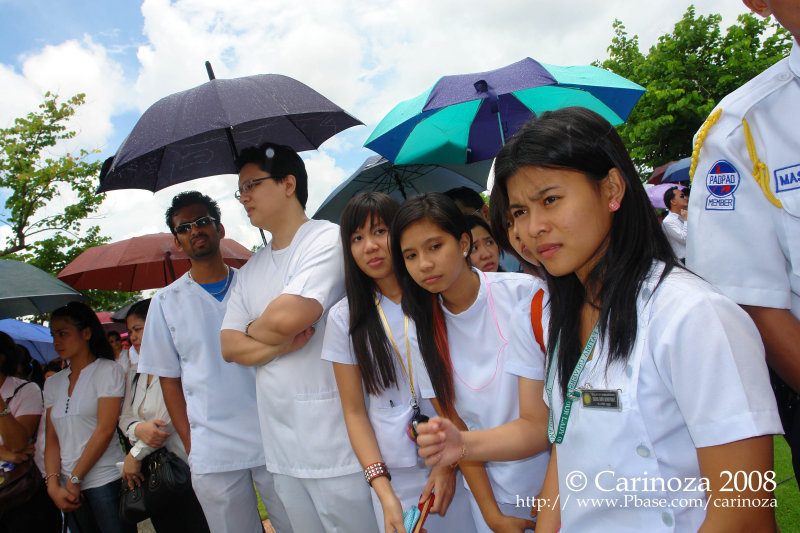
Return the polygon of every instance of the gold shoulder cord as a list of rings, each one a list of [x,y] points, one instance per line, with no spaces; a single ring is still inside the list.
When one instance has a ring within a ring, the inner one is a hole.
[[[769,182],[769,173],[767,165],[759,159],[753,138],[747,121],[743,118],[742,120],[748,153],[753,164],[753,177],[759,185],[768,201],[777,207],[782,209],[782,204],[774,195],[770,189]],[[693,148],[693,152],[691,157],[690,176],[690,180],[693,180],[699,157],[699,153],[706,136],[711,127],[718,121],[722,113],[722,109],[718,107],[706,120],[699,131]]]
[[[753,163],[753,177],[759,184],[768,201],[777,207],[782,209],[782,203],[775,197],[770,189],[769,178],[769,173],[767,165],[760,160],[758,156],[753,138],[747,121],[743,118],[742,120],[748,151],[750,158]]]

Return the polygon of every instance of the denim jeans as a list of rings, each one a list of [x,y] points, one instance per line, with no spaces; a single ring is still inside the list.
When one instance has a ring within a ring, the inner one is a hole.
[[[136,526],[121,521],[119,517],[119,496],[121,480],[116,480],[103,486],[81,490],[82,506],[71,513],[65,513],[67,524],[72,533],[92,533],[96,531],[103,533],[136,533]]]

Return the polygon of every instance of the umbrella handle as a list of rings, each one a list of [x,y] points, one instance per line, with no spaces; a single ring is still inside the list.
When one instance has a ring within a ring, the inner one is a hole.
[[[174,271],[173,265],[171,259],[171,252],[166,250],[165,255],[165,262],[167,267],[167,271],[168,271],[172,279],[167,280],[167,284],[172,283],[176,278]]]

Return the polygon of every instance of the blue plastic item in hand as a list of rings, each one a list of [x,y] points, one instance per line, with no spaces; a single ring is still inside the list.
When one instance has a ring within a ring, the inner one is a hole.
[[[405,512],[403,516],[404,526],[407,533],[411,533],[413,530],[421,514],[421,512],[417,507],[413,507]]]

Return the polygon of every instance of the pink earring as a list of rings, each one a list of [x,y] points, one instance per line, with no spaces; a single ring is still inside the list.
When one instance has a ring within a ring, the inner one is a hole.
[[[614,200],[608,203],[609,209],[613,212],[614,212],[620,209],[620,204],[616,201]]]

